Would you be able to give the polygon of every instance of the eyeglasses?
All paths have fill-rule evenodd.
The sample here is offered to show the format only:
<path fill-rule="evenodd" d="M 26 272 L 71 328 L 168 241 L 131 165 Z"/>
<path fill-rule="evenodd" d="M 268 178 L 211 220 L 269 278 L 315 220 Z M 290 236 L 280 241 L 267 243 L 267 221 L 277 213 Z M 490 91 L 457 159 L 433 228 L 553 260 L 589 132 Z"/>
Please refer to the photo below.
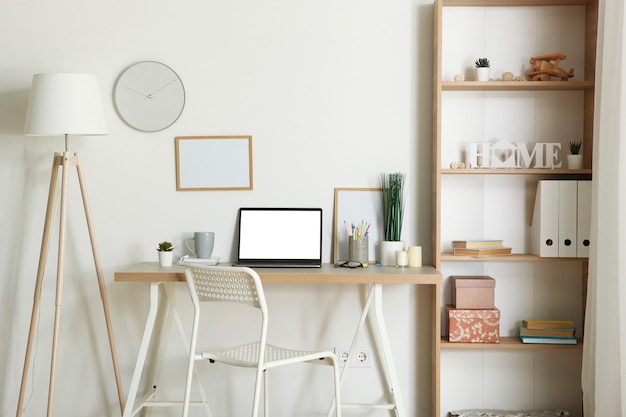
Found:
<path fill-rule="evenodd" d="M 342 261 L 335 263 L 336 268 L 337 267 L 344 267 L 354 269 L 354 268 L 363 267 L 363 265 L 361 262 L 355 261 Z"/>

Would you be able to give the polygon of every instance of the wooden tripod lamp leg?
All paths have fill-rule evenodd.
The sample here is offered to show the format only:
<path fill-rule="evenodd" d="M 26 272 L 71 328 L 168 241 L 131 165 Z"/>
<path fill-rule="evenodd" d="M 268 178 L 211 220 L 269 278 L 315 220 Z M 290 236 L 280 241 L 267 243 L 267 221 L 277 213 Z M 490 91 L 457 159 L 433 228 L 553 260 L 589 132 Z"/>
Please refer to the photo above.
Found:
<path fill-rule="evenodd" d="M 75 152 L 76 165 L 85 213 L 96 271 L 105 318 L 113 364 L 121 412 L 123 415 L 125 404 L 124 395 L 119 368 L 116 349 L 108 304 L 108 300 L 106 288 L 104 281 L 94 230 L 92 225 L 91 214 L 87 197 L 87 193 L 83 177 L 82 168 L 80 163 L 79 154 Z"/>
<path fill-rule="evenodd" d="M 31 355 L 37 320 L 41 295 L 41 291 L 46 262 L 48 253 L 51 227 L 53 222 L 52 217 L 54 210 L 54 200 L 59 167 L 62 166 L 62 154 L 56 153 L 53 160 L 51 179 L 48 198 L 42 242 L 36 282 L 34 294 L 34 298 L 26 352 L 18 402 L 16 416 L 21 417 L 23 412 L 23 405 L 30 363 L 31 361 Z"/>
<path fill-rule="evenodd" d="M 80 161 L 78 152 L 71 155 L 67 151 L 62 154 L 57 152 L 54 158 L 48 200 L 35 292 L 28 339 L 16 416 L 22 417 L 24 399 L 35 331 L 37 324 L 42 285 L 48 252 L 55 194 L 59 168 L 63 169 L 62 176 L 61 205 L 60 214 L 57 279 L 53 340 L 48 398 L 48 417 L 52 417 L 56 369 L 56 355 L 60 325 L 62 301 L 65 244 L 67 185 L 67 167 L 72 165 L 76 166 L 90 238 L 98 282 L 103 306 L 119 399 L 121 411 L 123 414 L 125 403 L 113 334 L 106 290 L 95 238 Z"/>
<path fill-rule="evenodd" d="M 54 397 L 58 342 L 60 327 L 61 312 L 63 292 L 64 276 L 64 259 L 66 235 L 67 201 L 67 168 L 68 162 L 67 153 L 63 153 L 61 186 L 59 231 L 58 244 L 57 279 L 56 284 L 55 309 L 51 360 L 48 399 L 47 417 L 52 417 L 53 413 Z"/>

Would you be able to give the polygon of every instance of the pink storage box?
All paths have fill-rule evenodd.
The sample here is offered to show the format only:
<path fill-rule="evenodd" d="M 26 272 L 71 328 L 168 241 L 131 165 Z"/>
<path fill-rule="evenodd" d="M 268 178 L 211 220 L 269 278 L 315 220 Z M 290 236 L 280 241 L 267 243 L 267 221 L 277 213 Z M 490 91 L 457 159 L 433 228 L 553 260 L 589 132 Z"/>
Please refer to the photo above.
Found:
<path fill-rule="evenodd" d="M 455 308 L 462 309 L 495 309 L 495 279 L 488 276 L 451 276 L 452 284 L 452 302 Z"/>
<path fill-rule="evenodd" d="M 497 308 L 489 309 L 459 309 L 455 308 L 451 305 L 446 305 L 446 313 L 448 328 L 449 342 L 464 343 L 499 343 L 500 325 L 500 312 Z"/>

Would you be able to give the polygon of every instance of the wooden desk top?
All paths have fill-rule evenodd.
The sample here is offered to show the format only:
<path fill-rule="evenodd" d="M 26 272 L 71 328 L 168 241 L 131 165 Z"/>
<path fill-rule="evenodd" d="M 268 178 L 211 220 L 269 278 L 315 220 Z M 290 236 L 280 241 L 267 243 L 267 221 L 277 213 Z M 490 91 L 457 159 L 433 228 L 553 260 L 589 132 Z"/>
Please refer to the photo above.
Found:
<path fill-rule="evenodd" d="M 365 268 L 351 268 L 336 267 L 332 264 L 323 264 L 321 268 L 257 268 L 256 270 L 263 282 L 272 283 L 302 283 L 325 284 L 371 284 L 375 283 L 386 284 L 441 284 L 443 279 L 441 273 L 431 266 L 424 266 L 420 268 L 398 268 L 391 266 L 372 266 Z M 114 280 L 121 282 L 168 282 L 185 281 L 184 272 L 185 266 L 174 265 L 170 267 L 160 267 L 157 262 L 145 262 L 131 265 L 120 271 L 114 272 Z"/>

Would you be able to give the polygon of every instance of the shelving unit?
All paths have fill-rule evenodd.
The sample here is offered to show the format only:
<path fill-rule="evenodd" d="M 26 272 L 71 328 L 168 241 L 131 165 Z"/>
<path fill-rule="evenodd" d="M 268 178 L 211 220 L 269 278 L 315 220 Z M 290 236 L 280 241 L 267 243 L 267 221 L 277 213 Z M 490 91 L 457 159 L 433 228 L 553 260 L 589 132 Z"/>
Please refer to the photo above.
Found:
<path fill-rule="evenodd" d="M 592 175 L 593 128 L 598 0 L 436 0 L 434 4 L 433 179 L 433 264 L 444 276 L 441 306 L 451 301 L 446 278 L 452 275 L 490 275 L 496 278 L 496 305 L 502 312 L 500 344 L 449 343 L 444 333 L 432 355 L 437 368 L 433 377 L 433 417 L 443 417 L 452 409 L 483 408 L 523 409 L 566 408 L 575 415 L 582 415 L 582 398 L 579 376 L 583 339 L 576 345 L 523 345 L 515 333 L 520 320 L 544 314 L 571 318 L 577 323 L 577 336 L 582 336 L 588 262 L 587 258 L 543 258 L 529 253 L 529 230 L 537 181 L 545 179 L 590 180 Z M 450 162 L 466 162 L 464 145 L 471 142 L 495 142 L 502 139 L 516 143 L 561 142 L 563 167 L 551 169 L 525 168 L 489 168 L 449 169 Z M 530 70 L 529 57 L 554 52 L 564 53 L 568 58 L 559 64 L 564 69 L 575 68 L 575 77 L 567 81 L 500 81 L 502 72 L 509 71 L 526 79 L 523 73 Z M 514 255 L 497 257 L 455 256 L 451 254 L 451 239 L 505 239 L 505 245 L 513 247 Z M 567 142 L 580 139 L 583 143 L 583 169 L 569 170 L 566 165 Z M 473 61 L 486 55 L 491 61 L 493 81 L 473 82 Z M 453 81 L 455 74 L 463 74 L 467 81 Z M 442 333 L 448 329 L 441 311 Z"/>
<path fill-rule="evenodd" d="M 501 337 L 499 344 L 489 348 L 494 349 L 513 349 L 517 350 L 522 349 L 528 349 L 532 350 L 539 349 L 556 349 L 560 350 L 565 349 L 569 349 L 578 350 L 582 348 L 582 338 L 578 338 L 578 345 L 539 345 L 521 344 L 518 337 Z M 446 338 L 442 338 L 441 344 L 442 348 L 451 349 L 485 349 L 484 345 L 473 343 L 449 343 Z"/>

